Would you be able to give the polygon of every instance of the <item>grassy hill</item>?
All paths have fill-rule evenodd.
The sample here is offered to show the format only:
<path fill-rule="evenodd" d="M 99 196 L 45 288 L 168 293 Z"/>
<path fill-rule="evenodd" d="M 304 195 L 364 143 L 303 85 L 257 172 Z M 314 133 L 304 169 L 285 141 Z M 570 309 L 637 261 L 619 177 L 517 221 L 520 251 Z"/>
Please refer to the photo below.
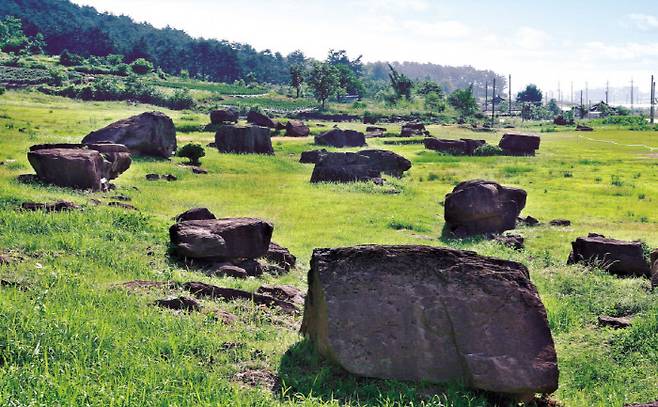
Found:
<path fill-rule="evenodd" d="M 313 248 L 372 243 L 437 245 L 464 248 L 526 264 L 545 304 L 559 359 L 561 386 L 553 398 L 567 406 L 619 406 L 628 402 L 645 402 L 658 399 L 658 301 L 647 279 L 619 279 L 600 271 L 565 265 L 573 238 L 595 232 L 622 239 L 641 239 L 651 247 L 658 247 L 658 143 L 654 133 L 603 126 L 586 135 L 570 131 L 543 133 L 538 157 L 452 157 L 425 150 L 421 144 L 391 145 L 388 139 L 369 139 L 370 147 L 391 149 L 414 162 L 407 176 L 380 186 L 362 183 L 350 185 L 310 185 L 311 166 L 298 164 L 299 152 L 313 148 L 311 139 L 274 138 L 275 157 L 225 155 L 208 148 L 202 161 L 209 174 L 195 175 L 176 158 L 166 162 L 136 157 L 131 168 L 116 181 L 117 191 L 90 193 L 16 182 L 17 175 L 33 172 L 25 156 L 30 144 L 56 142 L 78 142 L 84 135 L 115 120 L 150 110 L 162 110 L 172 117 L 178 129 L 179 146 L 190 140 L 204 145 L 213 140 L 213 133 L 193 131 L 194 125 L 208 122 L 205 113 L 171 110 L 123 102 L 83 102 L 27 91 L 8 91 L 0 97 L 0 185 L 0 250 L 17 261 L 0 267 L 0 279 L 21 285 L 0 287 L 0 405 L 192 405 L 261 406 L 284 405 L 329 406 L 486 406 L 487 398 L 454 384 L 442 386 L 356 378 L 322 361 L 298 334 L 300 317 L 242 302 L 203 301 L 203 312 L 186 314 L 159 309 L 152 302 L 176 292 L 166 288 L 132 289 L 122 285 L 131 280 L 204 282 L 252 290 L 265 283 L 292 284 L 305 291 L 307 266 Z M 182 267 L 168 258 L 168 229 L 175 215 L 193 206 L 205 206 L 219 216 L 249 216 L 265 218 L 275 225 L 273 240 L 289 248 L 298 258 L 298 268 L 285 276 L 242 280 L 208 277 Z M 528 190 L 526 213 L 542 220 L 541 227 L 520 229 L 528 248 L 520 253 L 483 240 L 442 241 L 443 197 L 459 181 L 481 177 Z M 16 210 L 23 200 L 47 201 L 64 198 L 84 206 L 81 211 L 46 213 Z M 597 315 L 632 315 L 633 326 L 619 331 L 596 326 Z M 453 126 L 429 126 L 431 134 L 447 138 L 474 137 L 470 130 Z M 138 212 L 104 205 L 118 194 L 128 196 Z M 143 177 L 148 173 L 173 173 L 179 180 L 149 182 Z M 266 379 L 252 387 L 243 373 L 257 371 Z M 227 325 L 217 316 L 220 309 L 235 314 L 239 320 Z M 553 218 L 571 219 L 570 228 L 547 226 Z M 334 123 L 309 122 L 313 135 L 318 133 Z M 496 143 L 502 133 L 476 135 Z M 271 380 L 279 378 L 281 387 L 271 392 Z M 340 126 L 363 130 L 364 125 L 351 123 Z M 390 132 L 399 133 L 399 125 L 388 125 Z"/>

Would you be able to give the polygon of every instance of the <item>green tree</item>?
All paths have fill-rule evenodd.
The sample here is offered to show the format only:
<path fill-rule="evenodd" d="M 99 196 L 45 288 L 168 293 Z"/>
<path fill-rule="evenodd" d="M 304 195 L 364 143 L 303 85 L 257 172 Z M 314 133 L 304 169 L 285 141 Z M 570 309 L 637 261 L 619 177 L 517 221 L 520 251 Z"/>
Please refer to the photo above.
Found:
<path fill-rule="evenodd" d="M 562 112 L 561 108 L 558 105 L 557 101 L 554 99 L 550 99 L 550 100 L 547 105 L 546 108 L 553 116 L 557 116 L 561 114 Z"/>
<path fill-rule="evenodd" d="M 526 103 L 541 104 L 543 99 L 543 95 L 541 91 L 537 86 L 533 84 L 527 85 L 525 90 L 522 91 L 517 94 L 517 101 L 522 103 Z"/>
<path fill-rule="evenodd" d="M 201 164 L 199 159 L 205 156 L 205 151 L 203 147 L 199 144 L 193 143 L 188 143 L 179 149 L 176 154 L 179 157 L 189 158 L 189 164 L 197 166 Z"/>
<path fill-rule="evenodd" d="M 443 112 L 446 107 L 444 99 L 441 95 L 435 92 L 430 92 L 425 95 L 424 105 L 427 110 L 438 112 Z"/>
<path fill-rule="evenodd" d="M 27 36 L 23 33 L 21 20 L 11 16 L 7 16 L 6 18 L 0 21 L 0 50 L 7 52 L 19 53 L 28 47 L 30 42 Z"/>
<path fill-rule="evenodd" d="M 326 100 L 339 89 L 339 75 L 337 69 L 333 66 L 327 63 L 315 62 L 309 72 L 307 82 L 313 91 L 315 98 L 321 103 L 323 110 L 325 107 Z"/>
<path fill-rule="evenodd" d="M 431 93 L 436 93 L 439 97 L 444 98 L 444 90 L 440 84 L 431 80 L 427 79 L 422 81 L 421 81 L 416 84 L 416 93 L 420 95 L 427 95 Z"/>
<path fill-rule="evenodd" d="M 451 93 L 448 98 L 448 102 L 459 114 L 462 120 L 472 116 L 478 111 L 478 105 L 473 93 L 473 85 L 471 85 L 464 89 L 458 89 Z"/>
<path fill-rule="evenodd" d="M 290 69 L 290 85 L 296 89 L 296 98 L 299 98 L 300 96 L 302 85 L 304 81 L 304 69 L 303 65 L 291 65 L 289 71 Z"/>
<path fill-rule="evenodd" d="M 396 71 L 391 64 L 388 64 L 389 70 L 390 70 L 389 75 L 391 86 L 396 96 L 397 100 L 401 99 L 403 97 L 410 101 L 411 98 L 411 93 L 413 86 L 413 82 L 410 78 L 403 74 Z"/>

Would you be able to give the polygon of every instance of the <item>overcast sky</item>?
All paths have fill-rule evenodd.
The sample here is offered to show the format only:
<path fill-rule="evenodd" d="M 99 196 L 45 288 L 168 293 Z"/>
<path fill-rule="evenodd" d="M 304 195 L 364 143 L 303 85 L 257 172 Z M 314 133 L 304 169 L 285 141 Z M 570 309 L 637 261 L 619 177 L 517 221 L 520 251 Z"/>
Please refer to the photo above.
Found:
<path fill-rule="evenodd" d="M 428 62 L 450 65 L 467 65 L 513 75 L 513 90 L 531 81 L 545 88 L 557 89 L 558 80 L 566 93 L 572 80 L 576 89 L 582 88 L 587 80 L 590 88 L 604 86 L 607 79 L 614 86 L 630 86 L 631 77 L 642 90 L 649 89 L 649 74 L 658 73 L 658 6 L 654 0 L 543 1 L 483 0 L 444 1 L 440 0 L 298 0 L 73 0 L 78 4 L 91 5 L 102 11 L 128 15 L 141 22 L 146 21 L 157 27 L 169 26 L 184 30 L 193 36 L 249 43 L 258 50 L 269 49 L 286 54 L 298 48 L 310 56 L 323 59 L 330 48 L 346 49 L 351 56 L 363 55 L 363 61 L 405 61 Z"/>

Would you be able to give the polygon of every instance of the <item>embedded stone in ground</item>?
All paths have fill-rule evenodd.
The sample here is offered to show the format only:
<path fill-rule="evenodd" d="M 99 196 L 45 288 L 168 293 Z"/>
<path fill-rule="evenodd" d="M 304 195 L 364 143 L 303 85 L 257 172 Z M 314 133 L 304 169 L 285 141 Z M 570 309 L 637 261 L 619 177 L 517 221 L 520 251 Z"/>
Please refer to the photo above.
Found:
<path fill-rule="evenodd" d="M 266 260 L 275 263 L 286 271 L 289 271 L 296 266 L 296 257 L 290 253 L 288 249 L 277 244 L 271 241 L 267 253 L 265 256 Z"/>
<path fill-rule="evenodd" d="M 341 183 L 363 181 L 370 181 L 381 177 L 381 173 L 372 167 L 373 160 L 368 157 L 355 153 L 347 152 L 349 153 L 327 153 L 315 166 L 311 178 L 311 183 L 328 182 L 336 182 Z"/>
<path fill-rule="evenodd" d="M 450 194 L 446 195 L 444 207 L 444 216 L 446 223 L 446 231 L 457 237 L 464 237 L 482 234 L 498 234 L 515 228 L 518 215 L 525 206 L 527 193 L 522 189 L 503 186 L 493 181 L 473 180 L 459 183 Z"/>
<path fill-rule="evenodd" d="M 469 387 L 526 399 L 537 393 L 551 393 L 558 388 L 558 370 L 556 354 L 544 307 L 525 267 L 519 263 L 480 256 L 473 252 L 426 246 L 368 246 L 314 250 L 308 277 L 309 290 L 306 299 L 302 331 L 312 342 L 319 353 L 354 375 L 387 379 L 436 382 L 463 382 Z"/>
<path fill-rule="evenodd" d="M 293 286 L 289 285 L 263 285 L 256 290 L 256 294 L 262 294 L 271 296 L 276 299 L 288 302 L 300 306 L 304 306 L 304 293 L 300 290 Z"/>
<path fill-rule="evenodd" d="M 549 221 L 549 225 L 559 227 L 566 227 L 571 225 L 571 221 L 566 219 L 556 219 Z"/>
<path fill-rule="evenodd" d="M 156 300 L 155 304 L 162 308 L 166 308 L 174 310 L 179 310 L 191 312 L 192 311 L 200 311 L 201 307 L 200 303 L 192 298 L 181 296 L 181 297 L 165 299 Z"/>
<path fill-rule="evenodd" d="M 277 307 L 286 312 L 291 313 L 295 313 L 299 310 L 295 305 L 289 302 L 280 300 L 268 295 L 253 293 L 237 289 L 221 287 L 199 282 L 188 282 L 180 285 L 181 288 L 189 292 L 196 297 L 206 297 L 214 299 L 219 299 L 227 301 L 236 300 L 248 300 L 260 305 L 264 305 L 270 307 Z"/>
<path fill-rule="evenodd" d="M 52 203 L 25 202 L 21 206 L 22 210 L 33 211 L 58 212 L 74 210 L 80 209 L 80 206 L 72 202 L 60 200 Z"/>
<path fill-rule="evenodd" d="M 586 237 L 578 237 L 572 244 L 572 250 L 567 262 L 568 264 L 581 263 L 591 266 L 602 268 L 612 274 L 623 276 L 650 277 L 650 267 L 644 256 L 644 251 L 641 242 L 637 241 L 625 241 L 607 238 L 602 235 L 591 233 Z"/>
<path fill-rule="evenodd" d="M 599 326 L 605 326 L 615 328 L 617 329 L 630 327 L 632 324 L 630 319 L 625 317 L 616 317 L 604 316 L 600 316 L 597 318 Z"/>
<path fill-rule="evenodd" d="M 335 128 L 327 132 L 321 134 L 315 137 L 315 144 L 322 145 L 331 146 L 339 148 L 346 147 L 359 147 L 367 145 L 366 144 L 365 134 L 352 130 L 342 130 L 338 128 Z"/>
<path fill-rule="evenodd" d="M 234 380 L 251 387 L 258 387 L 266 389 L 274 393 L 278 392 L 280 390 L 281 382 L 279 377 L 273 373 L 265 370 L 255 369 L 250 369 L 238 373 L 234 376 Z"/>
<path fill-rule="evenodd" d="M 520 250 L 524 249 L 524 237 L 519 235 L 497 235 L 493 237 L 493 240 L 503 245 L 511 248 L 516 250 Z"/>

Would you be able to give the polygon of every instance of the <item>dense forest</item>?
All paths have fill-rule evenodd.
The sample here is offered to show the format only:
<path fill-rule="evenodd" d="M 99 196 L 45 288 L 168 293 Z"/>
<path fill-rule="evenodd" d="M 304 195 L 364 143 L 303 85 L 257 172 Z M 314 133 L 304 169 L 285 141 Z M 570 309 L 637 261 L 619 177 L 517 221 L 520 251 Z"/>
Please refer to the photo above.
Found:
<path fill-rule="evenodd" d="M 159 29 L 145 23 L 137 23 L 129 17 L 97 12 L 96 8 L 76 5 L 67 0 L 1 0 L 0 5 L 0 17 L 13 16 L 21 18 L 26 35 L 43 34 L 46 43 L 45 52 L 54 55 L 66 50 L 74 54 L 104 56 L 111 54 L 122 54 L 128 63 L 143 57 L 167 73 L 178 74 L 185 70 L 190 76 L 214 81 L 231 82 L 239 79 L 281 84 L 290 82 L 290 67 L 303 61 L 304 55 L 298 51 L 286 56 L 269 50 L 257 51 L 251 45 L 211 39 L 193 38 L 184 32 L 170 27 Z M 441 84 L 448 91 L 473 85 L 474 94 L 484 93 L 484 84 L 493 77 L 494 72 L 477 70 L 471 67 L 453 67 L 405 62 L 392 64 L 396 69 L 415 80 L 431 79 Z M 389 71 L 385 62 L 365 64 L 362 74 L 372 81 L 387 81 Z M 497 83 L 504 84 L 505 78 L 497 75 Z"/>

